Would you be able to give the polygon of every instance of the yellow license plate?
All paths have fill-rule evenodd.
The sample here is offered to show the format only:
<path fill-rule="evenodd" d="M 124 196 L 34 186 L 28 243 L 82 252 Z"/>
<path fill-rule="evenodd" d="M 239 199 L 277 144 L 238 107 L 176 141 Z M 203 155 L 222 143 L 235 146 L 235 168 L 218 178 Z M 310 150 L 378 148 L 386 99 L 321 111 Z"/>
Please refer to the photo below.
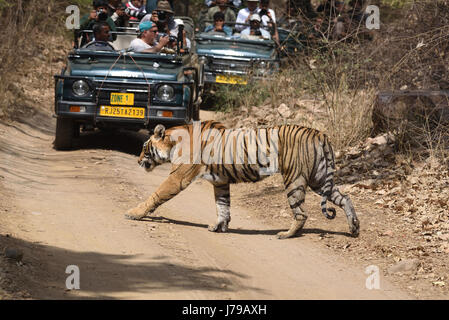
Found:
<path fill-rule="evenodd" d="M 216 77 L 216 82 L 218 83 L 237 84 L 241 84 L 245 85 L 247 84 L 247 80 L 241 77 L 237 76 L 218 75 Z"/>
<path fill-rule="evenodd" d="M 111 93 L 110 99 L 110 103 L 113 105 L 134 105 L 134 94 L 132 93 Z"/>
<path fill-rule="evenodd" d="M 133 118 L 137 118 L 141 119 L 145 118 L 145 108 L 122 107 L 112 106 L 100 106 L 100 111 L 99 115 L 101 116 L 114 117 Z"/>

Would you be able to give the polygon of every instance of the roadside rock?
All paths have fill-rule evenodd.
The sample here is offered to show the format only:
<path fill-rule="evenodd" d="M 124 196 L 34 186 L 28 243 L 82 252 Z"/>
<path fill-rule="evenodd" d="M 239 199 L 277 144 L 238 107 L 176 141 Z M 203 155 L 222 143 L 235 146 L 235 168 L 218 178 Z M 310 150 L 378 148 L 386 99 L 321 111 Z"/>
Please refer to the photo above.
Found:
<path fill-rule="evenodd" d="M 396 273 L 400 273 L 413 272 L 417 270 L 421 262 L 417 259 L 406 259 L 408 260 L 403 260 L 388 268 L 388 272 L 391 274 Z"/>
<path fill-rule="evenodd" d="M 286 104 L 282 103 L 278 108 L 277 110 L 280 115 L 284 118 L 289 118 L 292 114 L 292 112 Z"/>
<path fill-rule="evenodd" d="M 9 247 L 7 249 L 6 247 L 4 254 L 6 258 L 17 261 L 18 262 L 22 261 L 23 256 L 23 252 L 20 250 L 15 248 Z"/>

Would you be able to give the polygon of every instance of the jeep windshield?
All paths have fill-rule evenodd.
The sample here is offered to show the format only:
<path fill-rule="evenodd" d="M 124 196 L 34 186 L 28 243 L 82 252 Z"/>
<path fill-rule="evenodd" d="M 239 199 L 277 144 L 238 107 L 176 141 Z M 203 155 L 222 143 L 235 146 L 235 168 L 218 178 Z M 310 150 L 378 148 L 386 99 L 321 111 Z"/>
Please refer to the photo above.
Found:
<path fill-rule="evenodd" d="M 274 57 L 275 53 L 275 42 L 272 40 L 262 39 L 252 36 L 241 36 L 240 34 L 229 36 L 212 32 L 207 34 L 203 32 L 195 38 L 197 46 L 197 55 L 208 55 L 212 54 L 228 56 L 233 56 L 257 58 L 267 58 Z"/>
<path fill-rule="evenodd" d="M 115 52 L 126 51 L 130 52 L 129 48 L 132 41 L 137 38 L 138 33 L 136 28 L 125 27 L 127 28 L 118 28 L 119 31 L 110 31 L 111 38 L 116 40 L 105 42 L 98 42 L 101 45 L 91 45 L 97 42 L 92 40 L 93 38 L 93 30 L 80 30 L 76 31 L 75 36 L 75 49 L 82 49 L 86 50 L 90 52 Z M 163 54 L 174 55 L 179 54 L 178 47 L 181 43 L 176 43 L 170 42 L 170 47 L 164 47 L 160 53 Z M 191 41 L 189 34 L 187 32 L 187 37 Z"/>
<path fill-rule="evenodd" d="M 240 33 L 234 33 L 230 36 L 222 33 L 213 32 L 202 32 L 195 37 L 196 51 L 204 75 L 203 80 L 205 84 L 235 84 L 244 85 L 253 80 L 264 79 L 270 79 L 274 73 L 278 71 L 279 67 L 279 60 L 275 42 L 270 39 L 265 39 L 259 36 L 243 35 Z"/>

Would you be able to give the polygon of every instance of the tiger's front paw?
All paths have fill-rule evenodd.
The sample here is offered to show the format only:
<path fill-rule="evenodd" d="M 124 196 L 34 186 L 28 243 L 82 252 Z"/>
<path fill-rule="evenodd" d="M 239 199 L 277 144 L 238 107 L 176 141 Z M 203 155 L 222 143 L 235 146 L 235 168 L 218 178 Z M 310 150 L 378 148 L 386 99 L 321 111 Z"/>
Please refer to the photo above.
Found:
<path fill-rule="evenodd" d="M 146 216 L 147 214 L 147 212 L 144 206 L 140 205 L 127 211 L 126 215 L 125 213 L 125 218 L 131 220 L 140 220 Z"/>
<path fill-rule="evenodd" d="M 221 222 L 214 225 L 210 225 L 209 224 L 208 231 L 215 232 L 227 232 L 228 230 L 228 223 L 226 222 Z"/>
<path fill-rule="evenodd" d="M 292 237 L 292 234 L 288 231 L 284 231 L 286 232 L 281 232 L 277 233 L 277 238 L 280 239 L 286 239 Z"/>

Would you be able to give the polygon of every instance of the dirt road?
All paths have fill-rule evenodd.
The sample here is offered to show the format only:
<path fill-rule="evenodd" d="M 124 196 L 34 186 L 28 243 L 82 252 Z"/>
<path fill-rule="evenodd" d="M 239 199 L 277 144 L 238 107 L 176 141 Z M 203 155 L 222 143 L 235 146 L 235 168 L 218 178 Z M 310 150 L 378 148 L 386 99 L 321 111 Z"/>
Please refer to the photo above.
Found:
<path fill-rule="evenodd" d="M 98 133 L 82 134 L 75 151 L 57 152 L 52 148 L 54 121 L 48 114 L 36 114 L 31 123 L 16 123 L 12 125 L 0 125 L 0 192 L 3 210 L 0 206 L 0 236 L 10 235 L 8 241 L 21 247 L 24 252 L 23 266 L 17 266 L 25 279 L 23 285 L 33 298 L 52 298 L 197 299 L 383 299 L 409 298 L 406 294 L 388 283 L 381 277 L 381 290 L 367 290 L 366 285 L 365 265 L 357 265 L 322 250 L 305 235 L 287 240 L 277 240 L 275 234 L 281 230 L 251 218 L 251 213 L 233 205 L 230 232 L 225 234 L 209 233 L 206 226 L 216 220 L 212 186 L 199 180 L 174 199 L 157 210 L 153 216 L 141 221 L 124 220 L 125 211 L 152 193 L 168 174 L 169 165 L 159 167 L 150 175 L 137 166 L 136 158 L 146 134 L 132 133 L 109 135 Z M 67 265 L 77 265 L 80 270 L 81 289 L 68 291 L 65 287 Z"/>

